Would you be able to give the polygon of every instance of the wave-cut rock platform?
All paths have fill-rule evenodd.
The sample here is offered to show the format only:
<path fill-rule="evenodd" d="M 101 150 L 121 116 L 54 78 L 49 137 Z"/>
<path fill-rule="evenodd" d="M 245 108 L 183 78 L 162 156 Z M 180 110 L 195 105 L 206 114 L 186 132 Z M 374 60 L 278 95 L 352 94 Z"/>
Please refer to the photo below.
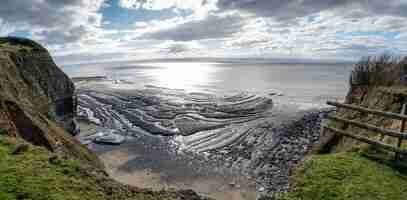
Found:
<path fill-rule="evenodd" d="M 299 163 L 319 139 L 320 124 L 327 111 L 314 110 L 302 111 L 283 104 L 277 104 L 273 101 L 271 96 L 261 96 L 244 92 L 231 95 L 218 95 L 207 93 L 191 93 L 181 90 L 176 90 L 151 86 L 136 90 L 129 90 L 109 89 L 102 87 L 82 87 L 77 90 L 79 117 L 96 125 L 100 129 L 115 130 L 126 136 L 136 137 L 138 148 L 132 147 L 134 153 L 145 154 L 134 161 L 127 162 L 125 168 L 153 168 L 159 166 L 157 171 L 167 171 L 167 179 L 175 178 L 189 173 L 191 177 L 212 174 L 227 176 L 232 185 L 240 185 L 233 177 L 244 177 L 254 183 L 257 191 L 261 193 L 273 194 L 277 192 L 286 191 L 289 187 L 288 177 L 292 168 Z M 150 159 L 157 159 L 146 166 L 139 163 L 144 160 L 144 165 Z"/>

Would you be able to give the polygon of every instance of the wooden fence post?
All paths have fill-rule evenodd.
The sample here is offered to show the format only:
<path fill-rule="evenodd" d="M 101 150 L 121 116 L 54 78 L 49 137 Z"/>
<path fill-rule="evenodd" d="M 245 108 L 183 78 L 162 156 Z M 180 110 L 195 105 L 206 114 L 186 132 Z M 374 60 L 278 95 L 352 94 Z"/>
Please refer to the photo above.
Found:
<path fill-rule="evenodd" d="M 405 128 L 406 120 L 402 119 L 404 120 L 401 120 L 400 133 L 403 133 Z M 400 114 L 405 115 L 406 113 L 406 106 L 407 104 L 403 104 L 402 109 Z M 397 147 L 400 148 L 401 148 L 402 142 L 403 140 L 400 136 L 398 139 L 398 143 Z M 397 153 L 395 155 L 395 159 L 397 162 L 400 158 L 400 155 L 401 154 Z"/>
<path fill-rule="evenodd" d="M 378 141 L 372 140 L 367 137 L 358 136 L 345 131 L 346 127 L 342 127 L 342 129 L 331 128 L 331 127 L 324 125 L 322 133 L 328 130 L 341 135 L 372 145 L 379 147 L 386 150 L 395 152 L 395 162 L 401 160 L 402 156 L 407 156 L 407 149 L 405 150 L 401 148 L 404 140 L 407 140 L 407 133 L 404 131 L 407 125 L 407 103 L 403 104 L 402 108 L 400 113 L 395 113 L 383 111 L 375 110 L 363 107 L 335 102 L 328 101 L 327 104 L 332 106 L 358 111 L 364 113 L 374 114 L 392 119 L 401 121 L 400 131 L 396 131 L 392 129 L 388 129 L 371 125 L 357 121 L 339 117 L 332 116 L 328 116 L 328 119 L 341 122 L 345 125 L 353 125 L 357 127 L 380 133 L 389 136 L 394 137 L 398 139 L 397 146 L 384 143 Z"/>

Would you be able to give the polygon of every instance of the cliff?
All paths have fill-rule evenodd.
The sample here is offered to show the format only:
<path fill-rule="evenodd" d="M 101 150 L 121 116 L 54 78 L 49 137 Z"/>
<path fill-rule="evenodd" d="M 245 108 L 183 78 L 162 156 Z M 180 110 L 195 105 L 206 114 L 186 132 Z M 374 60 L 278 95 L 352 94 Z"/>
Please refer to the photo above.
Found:
<path fill-rule="evenodd" d="M 348 199 L 368 200 L 372 199 L 383 200 L 391 199 L 396 200 L 406 199 L 407 189 L 407 162 L 405 158 L 395 162 L 394 153 L 382 150 L 352 139 L 327 132 L 323 136 L 319 148 L 311 155 L 293 172 L 290 192 L 281 195 L 280 200 L 291 200 Z M 377 110 L 397 113 L 401 112 L 403 104 L 407 102 L 407 91 L 406 82 L 402 78 L 407 70 L 407 57 L 400 60 L 384 55 L 383 56 L 370 58 L 363 60 L 355 66 L 350 82 L 350 89 L 346 97 L 345 103 Z M 401 125 L 400 120 L 394 120 L 378 116 L 345 109 L 338 109 L 334 114 L 339 117 L 366 123 L 389 129 L 399 130 Z M 397 139 L 356 127 L 333 121 L 327 121 L 328 125 L 345 130 L 351 133 L 376 140 L 393 146 L 397 146 Z M 401 148 L 407 149 L 406 141 Z"/>
<path fill-rule="evenodd" d="M 0 78 L 2 84 L 1 92 L 6 100 L 18 99 L 20 102 L 24 101 L 24 104 L 34 108 L 41 113 L 46 115 L 63 127 L 67 131 L 72 134 L 76 134 L 76 127 L 74 121 L 74 117 L 76 109 L 74 94 L 74 85 L 70 80 L 55 64 L 46 49 L 31 41 L 17 38 L 9 38 L 8 40 L 0 39 L 0 61 L 2 66 Z"/>
<path fill-rule="evenodd" d="M 0 191 L 0 199 L 14 200 L 19 199 L 32 199 L 37 200 L 50 199 L 90 199 L 94 200 L 129 199 L 175 199 L 203 199 L 194 192 L 189 190 L 177 191 L 166 191 L 154 192 L 150 190 L 133 187 L 121 184 L 110 178 L 104 170 L 103 165 L 95 155 L 71 136 L 78 132 L 75 124 L 76 102 L 74 95 L 74 83 L 56 66 L 47 50 L 40 45 L 30 40 L 19 38 L 0 38 Z"/>
<path fill-rule="evenodd" d="M 372 109 L 397 113 L 401 112 L 403 104 L 407 102 L 407 87 L 397 86 L 353 86 L 349 92 L 346 99 L 346 103 L 360 106 Z M 399 120 L 390 119 L 376 115 L 369 115 L 344 109 L 339 109 L 336 115 L 348 119 L 352 119 L 374 125 L 380 127 L 397 130 L 399 130 L 402 122 Z M 335 125 L 341 128 L 346 128 L 345 130 L 367 137 L 373 138 L 379 141 L 396 146 L 397 144 L 397 139 L 393 137 L 389 137 L 352 126 L 345 127 L 341 124 L 337 123 Z M 336 152 L 342 151 L 346 151 L 357 148 L 363 148 L 369 146 L 348 138 L 334 138 L 331 142 L 333 150 Z"/>
<path fill-rule="evenodd" d="M 407 103 L 407 89 L 406 85 L 407 63 L 407 57 L 401 58 L 394 56 L 385 54 L 378 56 L 364 58 L 355 65 L 349 81 L 350 89 L 346 97 L 346 103 L 371 109 L 396 113 L 401 113 L 403 104 Z M 339 117 L 358 121 L 389 129 L 400 130 L 402 121 L 390 119 L 376 115 L 368 114 L 357 112 L 347 109 L 339 109 L 336 114 Z M 393 137 L 389 137 L 350 125 L 346 126 L 340 123 L 331 122 L 332 125 L 337 127 L 362 136 L 371 138 L 396 146 L 398 140 Z M 353 149 L 365 149 L 370 147 L 352 139 L 335 136 L 330 141 L 328 147 L 332 151 L 336 152 L 347 151 Z"/>
<path fill-rule="evenodd" d="M 74 120 L 75 111 L 74 86 L 67 76 L 56 66 L 47 50 L 34 42 L 29 40 L 18 38 L 0 38 L 0 128 L 7 131 L 11 135 L 20 137 L 32 144 L 46 147 L 49 151 L 59 151 L 65 154 L 90 163 L 100 167 L 102 166 L 96 157 L 87 149 L 70 136 L 76 132 Z"/>

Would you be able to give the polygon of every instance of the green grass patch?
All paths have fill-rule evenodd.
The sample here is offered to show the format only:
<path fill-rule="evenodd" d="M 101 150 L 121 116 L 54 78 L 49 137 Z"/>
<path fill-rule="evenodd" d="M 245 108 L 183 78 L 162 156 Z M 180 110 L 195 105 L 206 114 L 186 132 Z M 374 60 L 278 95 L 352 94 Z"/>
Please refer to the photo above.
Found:
<path fill-rule="evenodd" d="M 93 200 L 103 199 L 103 195 L 93 187 L 96 183 L 95 180 L 81 173 L 79 161 L 74 160 L 62 159 L 57 162 L 50 163 L 50 159 L 53 155 L 45 149 L 31 146 L 28 151 L 17 155 L 10 154 L 14 150 L 15 146 L 6 136 L 0 136 L 0 199 L 5 200 L 29 199 L 34 200 L 43 200 L 56 199 L 60 200 L 73 199 L 95 199 Z"/>
<path fill-rule="evenodd" d="M 14 47 L 12 46 L 22 49 L 20 48 L 24 48 L 28 51 L 34 50 L 39 51 L 44 51 L 45 49 L 39 44 L 31 40 L 25 38 L 15 37 L 0 37 L 0 46 L 7 47 Z"/>
<path fill-rule="evenodd" d="M 187 191 L 166 190 L 154 192 L 147 189 L 131 188 L 121 184 L 111 179 L 99 170 L 88 165 L 84 165 L 80 161 L 66 158 L 59 156 L 48 151 L 45 148 L 29 145 L 28 150 L 21 151 L 17 154 L 13 154 L 18 144 L 24 142 L 15 138 L 11 138 L 5 135 L 0 135 L 0 200 L 178 200 L 182 199 L 199 200 L 206 200 L 206 198 L 202 198 L 194 193 Z"/>
<path fill-rule="evenodd" d="M 291 200 L 383 200 L 405 200 L 407 197 L 407 176 L 399 171 L 390 166 L 370 159 L 357 153 L 342 153 L 338 154 L 316 155 L 309 158 L 296 172 L 293 176 L 293 180 L 295 184 L 293 190 L 289 193 L 283 195 L 280 199 Z"/>

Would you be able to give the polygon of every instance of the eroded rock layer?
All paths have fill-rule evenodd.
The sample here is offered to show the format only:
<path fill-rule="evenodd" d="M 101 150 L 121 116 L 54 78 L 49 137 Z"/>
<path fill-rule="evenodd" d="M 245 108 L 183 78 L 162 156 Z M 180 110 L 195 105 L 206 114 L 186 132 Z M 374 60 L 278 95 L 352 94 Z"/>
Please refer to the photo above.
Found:
<path fill-rule="evenodd" d="M 0 128 L 6 130 L 9 134 L 21 137 L 32 144 L 43 146 L 52 151 L 61 151 L 82 160 L 89 161 L 96 165 L 100 166 L 98 159 L 87 149 L 70 136 L 76 132 L 74 120 L 76 109 L 74 94 L 74 85 L 70 80 L 56 65 L 47 51 L 38 44 L 30 40 L 18 38 L 0 38 Z"/>
<path fill-rule="evenodd" d="M 251 122 L 256 122 L 268 116 L 273 104 L 270 98 L 246 94 L 239 94 L 234 96 L 220 97 L 213 95 L 201 93 L 186 93 L 181 91 L 158 88 L 150 88 L 148 89 L 129 92 L 115 91 L 78 90 L 79 104 L 79 116 L 88 119 L 97 124 L 113 129 L 130 129 L 135 126 L 139 127 L 152 134 L 168 136 L 184 136 L 182 139 L 189 149 L 193 149 L 199 151 L 209 150 L 211 148 L 222 147 L 244 136 Z"/>
<path fill-rule="evenodd" d="M 255 181 L 259 191 L 271 194 L 288 190 L 289 186 L 288 178 L 292 169 L 298 164 L 318 141 L 320 136 L 319 132 L 321 120 L 327 111 L 300 111 L 287 106 L 279 105 L 275 106 L 270 96 L 260 96 L 244 92 L 226 96 L 203 93 L 190 93 L 183 91 L 149 86 L 144 89 L 132 90 L 108 89 L 110 87 L 96 87 L 84 85 L 78 90 L 79 106 L 79 114 L 82 118 L 90 121 L 102 127 L 110 129 L 121 130 L 122 134 L 139 135 L 141 130 L 148 134 L 166 136 L 163 144 L 148 143 L 148 136 L 137 137 L 138 143 L 143 143 L 152 149 L 165 147 L 167 142 L 176 146 L 168 147 L 168 152 L 173 150 L 196 154 L 193 160 L 203 161 L 194 166 L 196 172 L 203 171 L 215 171 L 220 174 L 247 178 Z M 172 159 L 178 159 L 176 154 L 171 154 Z"/>

